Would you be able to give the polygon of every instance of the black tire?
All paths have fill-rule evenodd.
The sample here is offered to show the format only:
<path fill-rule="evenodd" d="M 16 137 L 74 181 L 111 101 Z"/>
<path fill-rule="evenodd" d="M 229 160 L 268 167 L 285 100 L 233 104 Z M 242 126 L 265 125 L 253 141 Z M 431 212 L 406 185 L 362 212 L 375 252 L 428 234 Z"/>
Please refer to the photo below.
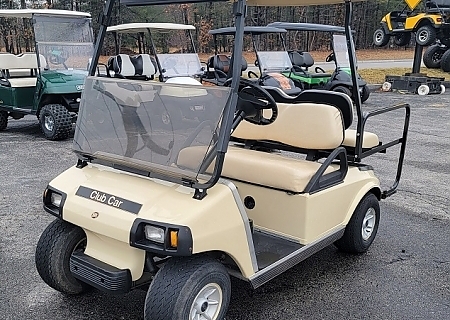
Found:
<path fill-rule="evenodd" d="M 201 305 L 207 308 L 205 312 L 214 312 L 211 317 L 213 320 L 220 320 L 224 319 L 229 304 L 231 293 L 231 285 L 230 278 L 227 271 L 223 265 L 214 259 L 202 256 L 194 256 L 187 258 L 172 258 L 158 271 L 149 288 L 146 296 L 144 310 L 144 320 L 184 320 L 188 318 L 195 301 L 199 294 L 209 286 L 216 290 L 209 297 L 213 299 L 217 299 L 216 295 L 221 291 L 222 302 L 217 310 L 214 311 L 214 304 Z"/>
<path fill-rule="evenodd" d="M 8 112 L 4 111 L 0 111 L 0 131 L 2 131 L 6 129 L 8 121 Z"/>
<path fill-rule="evenodd" d="M 423 56 L 423 61 L 425 66 L 432 69 L 435 68 L 439 68 L 441 64 L 442 57 L 446 50 L 439 45 L 438 44 L 434 44 L 426 49 Z"/>
<path fill-rule="evenodd" d="M 57 104 L 50 104 L 42 107 L 39 114 L 39 120 L 41 129 L 47 139 L 52 140 L 62 140 L 67 138 L 71 132 L 72 126 L 71 116 L 68 111 L 63 105 Z"/>
<path fill-rule="evenodd" d="M 373 193 L 367 193 L 362 199 L 356 208 L 345 230 L 343 237 L 334 243 L 339 250 L 349 253 L 358 254 L 366 252 L 372 243 L 376 235 L 378 229 L 380 218 L 380 209 L 378 200 Z M 373 224 L 370 224 L 366 219 L 367 214 L 372 214 L 374 218 Z M 372 231 L 365 233 L 366 238 L 363 235 L 363 229 Z"/>
<path fill-rule="evenodd" d="M 383 28 L 380 28 L 375 31 L 373 35 L 373 41 L 375 46 L 380 47 L 386 46 L 389 42 L 390 38 L 390 35 L 386 34 Z"/>
<path fill-rule="evenodd" d="M 395 45 L 400 46 L 405 46 L 409 44 L 411 40 L 411 33 L 409 32 L 405 32 L 395 35 L 394 40 Z"/>
<path fill-rule="evenodd" d="M 339 92 L 343 93 L 349 96 L 349 97 L 353 97 L 352 96 L 351 90 L 347 87 L 343 86 L 337 86 L 333 88 L 332 91 Z"/>
<path fill-rule="evenodd" d="M 80 294 L 88 290 L 90 286 L 75 279 L 71 274 L 69 265 L 70 257 L 74 250 L 81 249 L 85 246 L 86 236 L 83 230 L 79 227 L 62 220 L 56 219 L 43 232 L 38 242 L 35 255 L 35 262 L 37 270 L 43 281 L 52 288 L 62 293 L 71 295 Z"/>
<path fill-rule="evenodd" d="M 440 66 L 442 70 L 442 71 L 446 72 L 450 72 L 450 50 L 447 50 L 442 56 Z"/>
<path fill-rule="evenodd" d="M 436 35 L 437 33 L 435 28 L 431 25 L 427 24 L 419 28 L 416 32 L 416 37 L 415 35 L 416 43 L 422 46 L 428 46 L 434 43 L 436 39 Z"/>
<path fill-rule="evenodd" d="M 364 103 L 368 99 L 370 95 L 370 91 L 368 87 L 366 86 L 368 85 L 364 85 L 362 88 L 361 97 L 361 102 Z"/>

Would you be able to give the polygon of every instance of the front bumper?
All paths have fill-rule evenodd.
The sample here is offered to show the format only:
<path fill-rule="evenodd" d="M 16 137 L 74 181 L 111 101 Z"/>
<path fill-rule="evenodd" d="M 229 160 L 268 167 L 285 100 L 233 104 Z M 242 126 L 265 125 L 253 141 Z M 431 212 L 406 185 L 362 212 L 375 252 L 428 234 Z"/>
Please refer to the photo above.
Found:
<path fill-rule="evenodd" d="M 114 294 L 123 294 L 129 292 L 132 287 L 132 279 L 130 270 L 126 269 L 119 269 L 87 255 L 80 251 L 75 251 L 70 258 L 70 271 L 74 277 L 102 291 Z"/>

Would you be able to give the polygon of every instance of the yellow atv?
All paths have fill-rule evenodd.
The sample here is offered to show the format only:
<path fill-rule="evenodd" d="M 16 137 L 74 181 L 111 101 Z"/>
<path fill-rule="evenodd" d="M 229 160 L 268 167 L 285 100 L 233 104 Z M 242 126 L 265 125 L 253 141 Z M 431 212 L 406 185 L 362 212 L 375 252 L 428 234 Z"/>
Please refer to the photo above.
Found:
<path fill-rule="evenodd" d="M 394 38 L 394 43 L 398 46 L 405 46 L 411 41 L 411 33 L 414 32 L 416 43 L 422 46 L 428 46 L 434 43 L 438 39 L 442 39 L 444 42 L 448 40 L 450 32 L 449 14 L 450 10 L 450 1 L 446 0 L 426 1 L 425 6 L 425 12 L 419 13 L 412 11 L 421 2 L 415 1 L 416 5 L 409 3 L 413 1 L 407 0 L 408 6 L 401 11 L 393 11 L 384 16 L 381 21 L 381 27 L 374 32 L 373 39 L 375 46 L 380 47 L 387 45 L 392 35 Z"/>

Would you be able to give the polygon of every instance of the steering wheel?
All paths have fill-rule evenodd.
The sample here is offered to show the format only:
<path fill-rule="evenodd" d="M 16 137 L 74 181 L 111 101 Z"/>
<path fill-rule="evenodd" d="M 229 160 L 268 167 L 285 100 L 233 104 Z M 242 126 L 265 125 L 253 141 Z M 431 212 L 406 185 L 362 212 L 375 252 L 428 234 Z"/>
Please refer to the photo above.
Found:
<path fill-rule="evenodd" d="M 316 67 L 315 68 L 315 72 L 317 73 L 321 72 L 322 73 L 326 73 L 324 69 L 318 66 Z"/>
<path fill-rule="evenodd" d="M 249 72 L 248 70 L 248 78 L 252 78 L 253 75 L 255 78 L 259 78 L 257 74 L 254 72 L 250 70 Z"/>
<path fill-rule="evenodd" d="M 334 52 L 330 53 L 326 58 L 326 62 L 328 62 L 335 61 L 335 57 Z"/>
<path fill-rule="evenodd" d="M 262 88 L 258 83 L 240 77 L 238 97 L 238 102 L 236 110 L 244 112 L 244 119 L 251 123 L 258 125 L 267 125 L 273 123 L 276 119 L 278 115 L 278 106 L 274 99 L 266 89 Z M 272 113 L 271 118 L 265 118 L 263 114 L 263 109 L 271 109 Z M 227 86 L 231 85 L 231 79 L 229 79 L 223 84 Z"/>

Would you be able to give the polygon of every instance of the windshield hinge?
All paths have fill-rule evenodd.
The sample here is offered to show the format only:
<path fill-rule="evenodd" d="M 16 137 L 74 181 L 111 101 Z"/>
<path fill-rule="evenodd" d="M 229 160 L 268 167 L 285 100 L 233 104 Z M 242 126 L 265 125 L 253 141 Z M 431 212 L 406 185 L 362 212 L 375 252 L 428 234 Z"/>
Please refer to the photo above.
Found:
<path fill-rule="evenodd" d="M 87 166 L 87 161 L 80 159 L 78 159 L 76 167 L 79 168 L 85 168 L 83 167 Z"/>
<path fill-rule="evenodd" d="M 195 189 L 194 195 L 193 198 L 198 200 L 202 200 L 207 194 L 206 189 Z"/>

